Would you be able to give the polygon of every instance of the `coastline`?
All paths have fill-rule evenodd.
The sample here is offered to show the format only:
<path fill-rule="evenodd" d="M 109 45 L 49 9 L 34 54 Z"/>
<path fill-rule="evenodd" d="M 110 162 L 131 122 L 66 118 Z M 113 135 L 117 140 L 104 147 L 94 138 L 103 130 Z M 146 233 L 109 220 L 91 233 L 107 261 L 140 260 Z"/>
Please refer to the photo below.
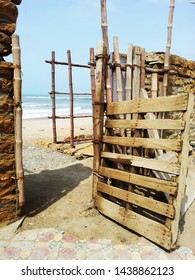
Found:
<path fill-rule="evenodd" d="M 53 138 L 52 125 L 52 119 L 50 119 L 45 117 L 41 117 L 39 118 L 27 119 L 23 119 L 22 123 L 23 131 L 22 129 L 23 137 L 23 144 L 25 145 L 29 145 L 34 143 L 39 140 L 51 141 L 51 143 Z M 75 136 L 84 135 L 92 135 L 93 131 L 92 124 L 92 117 L 80 117 L 74 119 L 74 134 Z M 64 138 L 66 138 L 71 135 L 70 134 L 70 119 L 68 118 L 66 119 L 56 119 L 56 121 L 57 141 L 64 141 Z"/>

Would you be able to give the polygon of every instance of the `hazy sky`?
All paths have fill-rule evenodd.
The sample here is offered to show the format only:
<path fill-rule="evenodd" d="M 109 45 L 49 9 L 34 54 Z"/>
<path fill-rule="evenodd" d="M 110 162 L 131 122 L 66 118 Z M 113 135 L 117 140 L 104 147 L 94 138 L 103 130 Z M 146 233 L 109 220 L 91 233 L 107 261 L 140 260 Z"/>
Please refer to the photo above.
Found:
<path fill-rule="evenodd" d="M 96 48 L 96 44 L 101 38 L 100 0 L 23 0 L 19 7 L 19 13 L 16 32 L 20 37 L 20 41 L 22 53 L 23 94 L 47 94 L 51 89 L 51 66 L 44 61 L 50 59 L 52 50 L 56 51 L 56 60 L 61 61 L 67 61 L 67 49 L 71 50 L 73 63 L 87 64 L 89 60 L 89 48 L 93 47 Z M 166 45 L 168 16 L 169 12 L 169 0 L 107 0 L 107 7 L 108 27 L 110 51 L 113 51 L 113 36 L 118 36 L 120 52 L 126 53 L 128 43 L 132 43 L 146 49 L 146 51 L 165 51 Z M 195 5 L 189 3 L 189 0 L 176 0 L 174 14 L 172 44 L 171 53 L 179 55 L 185 58 L 195 60 Z M 73 68 L 73 72 L 74 92 L 90 92 L 90 74 L 88 69 L 77 69 Z M 56 66 L 56 91 L 68 91 L 68 78 L 66 66 Z"/>

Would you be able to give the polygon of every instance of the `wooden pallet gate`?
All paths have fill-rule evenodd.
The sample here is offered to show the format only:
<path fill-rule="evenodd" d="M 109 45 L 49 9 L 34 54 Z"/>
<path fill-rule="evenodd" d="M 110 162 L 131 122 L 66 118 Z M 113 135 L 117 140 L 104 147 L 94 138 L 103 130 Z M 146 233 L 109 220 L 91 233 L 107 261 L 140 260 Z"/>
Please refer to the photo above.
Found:
<path fill-rule="evenodd" d="M 190 116 L 193 110 L 194 100 L 193 94 L 182 94 L 178 96 L 158 96 L 158 76 L 152 74 L 151 99 L 144 88 L 145 72 L 145 57 L 144 50 L 139 47 L 134 47 L 129 43 L 125 64 L 123 55 L 119 55 L 118 38 L 114 37 L 114 53 L 111 78 L 113 101 L 104 103 L 104 98 L 106 59 L 106 50 L 103 42 L 99 42 L 96 59 L 96 87 L 94 105 L 94 161 L 93 192 L 96 206 L 100 212 L 117 222 L 154 242 L 168 250 L 175 248 L 177 240 L 181 206 L 185 191 L 185 182 L 188 168 L 189 136 L 188 138 Z M 180 139 L 168 139 L 164 137 L 163 130 L 179 130 Z M 168 112 L 183 112 L 183 118 L 178 120 L 170 119 Z"/>

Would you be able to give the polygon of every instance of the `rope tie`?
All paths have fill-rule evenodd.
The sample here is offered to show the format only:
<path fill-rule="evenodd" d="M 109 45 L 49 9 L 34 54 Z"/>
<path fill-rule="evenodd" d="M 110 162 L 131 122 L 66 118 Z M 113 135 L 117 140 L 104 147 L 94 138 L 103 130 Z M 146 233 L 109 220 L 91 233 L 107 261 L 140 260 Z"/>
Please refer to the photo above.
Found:
<path fill-rule="evenodd" d="M 99 54 L 95 56 L 96 60 L 104 58 L 103 59 L 109 60 L 110 56 L 110 55 L 105 54 L 107 55 L 101 54 Z"/>

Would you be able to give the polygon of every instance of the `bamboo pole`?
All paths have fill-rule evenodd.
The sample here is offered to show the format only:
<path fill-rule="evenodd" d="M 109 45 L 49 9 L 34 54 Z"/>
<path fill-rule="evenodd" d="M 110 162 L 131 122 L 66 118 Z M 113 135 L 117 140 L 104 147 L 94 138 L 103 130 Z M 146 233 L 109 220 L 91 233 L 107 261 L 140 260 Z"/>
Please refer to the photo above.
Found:
<path fill-rule="evenodd" d="M 15 109 L 14 113 L 15 119 L 15 153 L 16 171 L 17 185 L 19 193 L 19 207 L 23 206 L 25 202 L 24 187 L 24 172 L 23 168 L 22 149 L 22 112 L 21 99 L 22 101 L 21 92 L 22 81 L 21 76 L 21 52 L 20 47 L 19 36 L 17 35 L 13 35 L 12 38 L 12 53 L 13 57 L 14 73 L 14 80 L 13 84 L 14 96 Z"/>
<path fill-rule="evenodd" d="M 140 87 L 141 89 L 145 88 L 145 74 L 146 70 L 145 63 L 146 57 L 145 53 L 145 49 L 143 47 L 141 50 L 141 72 L 140 83 Z"/>
<path fill-rule="evenodd" d="M 111 83 L 110 78 L 110 74 L 109 57 L 109 49 L 108 32 L 107 15 L 107 7 L 106 0 L 100 0 L 101 8 L 101 18 L 102 36 L 103 40 L 105 44 L 105 46 L 107 50 L 107 54 L 106 69 L 106 100 L 107 102 L 111 102 L 112 100 Z"/>
<path fill-rule="evenodd" d="M 57 141 L 56 123 L 56 113 L 55 96 L 55 53 L 56 52 L 52 51 L 52 56 L 51 73 L 52 85 L 52 89 L 51 93 L 52 92 L 51 96 L 52 100 L 52 121 L 53 137 L 53 143 L 56 143 Z"/>
<path fill-rule="evenodd" d="M 133 51 L 133 63 L 134 69 L 133 74 L 132 93 L 132 99 L 135 100 L 139 99 L 140 97 L 140 93 L 141 79 L 140 75 L 141 71 L 140 67 L 141 65 L 141 48 L 137 46 L 134 46 Z M 133 148 L 132 151 L 133 155 L 140 155 L 140 149 Z M 134 130 L 134 131 L 132 134 L 132 136 L 138 137 L 140 136 L 140 132 L 138 130 Z M 133 114 L 132 118 L 134 119 L 138 119 L 139 117 L 139 115 L 137 114 Z"/>
<path fill-rule="evenodd" d="M 133 46 L 132 44 L 128 44 L 128 49 L 127 60 L 126 77 L 126 83 L 125 87 L 126 95 L 126 100 L 131 100 L 132 98 L 132 66 L 133 62 L 132 58 L 133 59 L 132 55 L 133 51 Z"/>
<path fill-rule="evenodd" d="M 94 113 L 93 117 L 94 123 L 93 131 L 94 143 L 93 147 L 94 151 L 93 164 L 93 198 L 95 198 L 97 193 L 97 185 L 99 178 L 98 174 L 100 165 L 101 157 L 101 153 L 102 147 L 101 147 L 103 135 L 104 110 L 104 67 L 105 61 L 104 57 L 106 54 L 106 48 L 103 41 L 99 41 L 97 45 L 96 66 L 95 92 L 94 105 Z"/>
<path fill-rule="evenodd" d="M 171 45 L 172 38 L 172 34 L 173 18 L 175 4 L 175 0 L 170 0 L 169 17 L 168 21 L 168 25 L 167 30 L 168 28 L 167 35 L 167 39 L 166 50 L 165 57 L 164 68 L 165 70 L 169 70 L 169 61 Z M 164 75 L 163 80 L 163 95 L 165 96 L 167 95 L 168 81 L 168 73 L 167 71 Z"/>
<path fill-rule="evenodd" d="M 133 55 L 133 46 L 132 44 L 128 44 L 127 62 L 126 74 L 126 78 L 125 91 L 126 100 L 131 100 L 132 98 L 132 73 Z M 127 129 L 126 132 L 126 134 L 129 138 L 131 135 L 131 130 Z M 126 119 L 130 120 L 132 116 L 130 115 L 132 114 L 126 114 Z"/>
<path fill-rule="evenodd" d="M 86 68 L 90 69 L 90 66 L 89 65 L 85 65 L 79 64 L 71 63 L 71 66 L 74 67 L 82 68 Z M 57 65 L 67 65 L 68 67 L 68 62 L 61 62 L 55 61 L 54 63 Z M 52 64 L 53 63 L 51 59 L 51 61 L 49 60 L 45 60 L 45 64 L 46 63 Z"/>
<path fill-rule="evenodd" d="M 122 101 L 123 100 L 122 93 L 122 79 L 121 74 L 120 61 L 119 50 L 118 37 L 116 36 L 115 35 L 113 39 L 114 49 L 114 60 L 116 63 L 116 77 L 117 91 L 117 95 L 118 101 Z"/>
<path fill-rule="evenodd" d="M 90 48 L 90 68 L 91 84 L 91 88 L 92 104 L 92 114 L 94 117 L 94 110 L 95 94 L 95 68 L 93 64 L 94 60 L 95 60 L 94 49 L 92 48 Z M 94 119 L 93 122 L 94 124 Z"/>
<path fill-rule="evenodd" d="M 74 111 L 73 106 L 73 91 L 72 74 L 71 58 L 71 54 L 70 50 L 67 51 L 68 61 L 68 66 L 69 82 L 70 99 L 70 147 L 72 148 L 76 147 L 74 145 L 74 114 L 73 109 Z"/>

